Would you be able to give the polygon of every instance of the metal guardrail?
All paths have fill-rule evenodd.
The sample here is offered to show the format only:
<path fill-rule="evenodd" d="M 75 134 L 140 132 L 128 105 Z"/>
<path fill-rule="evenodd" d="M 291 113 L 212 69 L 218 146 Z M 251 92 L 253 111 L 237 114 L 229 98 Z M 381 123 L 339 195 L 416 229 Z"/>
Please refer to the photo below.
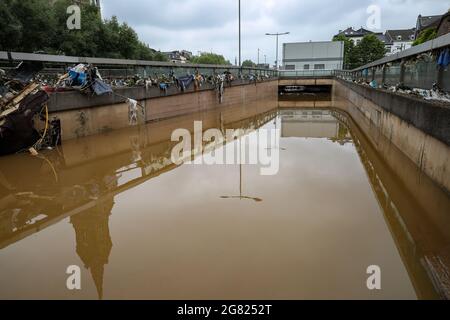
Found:
<path fill-rule="evenodd" d="M 390 56 L 385 57 L 381 59 L 360 67 L 353 70 L 336 70 L 335 75 L 341 78 L 361 82 L 372 83 L 378 87 L 393 86 L 401 84 L 406 87 L 430 90 L 436 85 L 442 90 L 446 92 L 450 92 L 450 68 L 445 69 L 437 66 L 437 59 L 436 55 L 428 55 L 429 53 L 450 47 L 450 34 L 447 34 L 427 42 Z"/>
<path fill-rule="evenodd" d="M 279 77 L 294 77 L 305 78 L 312 77 L 310 78 L 323 77 L 331 77 L 335 75 L 335 70 L 330 70 L 318 69 L 316 70 L 280 70 L 279 73 Z"/>
<path fill-rule="evenodd" d="M 390 86 L 395 86 L 399 84 L 412 88 L 427 89 L 432 89 L 435 84 L 444 91 L 450 92 L 450 68 L 445 69 L 437 67 L 436 56 L 427 55 L 417 58 L 423 54 L 450 47 L 450 34 L 447 34 L 430 41 L 393 55 L 389 56 L 352 70 L 283 70 L 278 73 L 280 77 L 314 78 L 321 77 L 335 76 L 353 81 L 366 82 L 372 82 L 379 87 Z"/>
<path fill-rule="evenodd" d="M 137 74 L 143 76 L 149 76 L 155 73 L 167 73 L 172 71 L 177 75 L 193 74 L 197 70 L 203 74 L 209 75 L 221 73 L 228 71 L 234 73 L 262 75 L 267 76 L 274 77 L 278 74 L 276 70 L 259 68 L 240 67 L 229 65 L 190 64 L 152 61 L 100 58 L 66 56 L 43 54 L 38 54 L 0 51 L 0 62 L 13 66 L 22 61 L 30 61 L 43 62 L 45 67 L 43 73 L 58 73 L 65 72 L 69 66 L 82 63 L 89 64 L 93 64 L 101 70 L 102 76 L 121 77 L 133 76 Z"/>
<path fill-rule="evenodd" d="M 400 52 L 396 54 L 385 57 L 381 59 L 360 67 L 353 70 L 350 70 L 354 72 L 358 71 L 386 64 L 386 63 L 393 62 L 414 57 L 420 54 L 450 46 L 450 33 L 416 46 L 412 47 L 409 49 Z"/>

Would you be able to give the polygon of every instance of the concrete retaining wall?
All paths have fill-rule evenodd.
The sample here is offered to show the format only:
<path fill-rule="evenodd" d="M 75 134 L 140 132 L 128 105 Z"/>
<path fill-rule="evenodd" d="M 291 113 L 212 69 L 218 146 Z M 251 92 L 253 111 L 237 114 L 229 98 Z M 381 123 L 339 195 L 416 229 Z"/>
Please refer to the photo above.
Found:
<path fill-rule="evenodd" d="M 408 157 L 418 168 L 446 190 L 450 191 L 450 109 L 445 106 L 428 102 L 418 99 L 408 97 L 381 90 L 377 90 L 353 83 L 340 80 L 336 80 L 333 88 L 334 106 L 346 110 L 345 104 L 349 101 L 355 106 L 359 113 L 375 127 L 392 143 Z"/>
<path fill-rule="evenodd" d="M 183 93 L 178 92 L 175 87 L 170 88 L 167 96 L 162 96 L 158 88 L 152 88 L 148 90 L 144 88 L 129 88 L 124 92 L 117 89 L 118 93 L 138 100 L 140 104 L 144 106 L 145 114 L 141 117 L 140 122 L 164 119 L 176 116 L 239 105 L 244 106 L 261 102 L 262 104 L 272 103 L 274 108 L 277 106 L 278 80 L 247 84 L 243 83 L 230 87 L 226 87 L 222 103 L 220 103 L 216 92 L 207 87 L 195 92 L 191 89 Z M 78 92 L 67 92 L 53 94 L 49 105 L 52 117 L 56 116 L 61 120 L 62 132 L 62 141 L 109 131 L 129 126 L 128 106 L 123 100 L 125 99 L 116 96 L 94 97 L 81 96 Z"/>

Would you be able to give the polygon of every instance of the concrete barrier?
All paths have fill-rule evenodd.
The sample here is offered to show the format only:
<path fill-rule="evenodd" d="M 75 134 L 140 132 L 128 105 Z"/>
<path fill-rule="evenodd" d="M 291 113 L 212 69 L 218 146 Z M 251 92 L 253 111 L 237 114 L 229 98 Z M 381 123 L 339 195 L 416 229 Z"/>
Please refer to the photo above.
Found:
<path fill-rule="evenodd" d="M 274 109 L 277 105 L 278 80 L 268 80 L 264 82 L 252 83 L 236 81 L 232 87 L 225 87 L 222 104 L 220 104 L 216 91 L 207 85 L 197 92 L 192 89 L 181 92 L 175 87 L 171 87 L 165 97 L 158 88 L 151 88 L 147 91 L 144 87 L 136 88 L 116 89 L 118 94 L 138 100 L 145 110 L 142 121 L 153 121 L 198 112 L 239 105 L 245 106 L 259 101 L 272 101 Z M 62 136 L 63 141 L 127 127 L 129 127 L 128 106 L 123 98 L 112 95 L 100 97 L 94 97 L 84 96 L 77 92 L 61 92 L 52 95 L 49 104 L 51 115 L 57 117 L 61 120 Z"/>
<path fill-rule="evenodd" d="M 386 91 L 380 90 L 341 80 L 336 80 L 333 89 L 333 106 L 340 109 L 345 109 L 348 103 L 353 104 L 359 115 L 350 114 L 357 119 L 360 114 L 396 147 L 402 152 L 424 173 L 445 190 L 450 191 L 450 108 L 442 104 L 428 102 L 421 99 L 401 95 Z M 383 153 L 383 149 L 378 151 Z"/>

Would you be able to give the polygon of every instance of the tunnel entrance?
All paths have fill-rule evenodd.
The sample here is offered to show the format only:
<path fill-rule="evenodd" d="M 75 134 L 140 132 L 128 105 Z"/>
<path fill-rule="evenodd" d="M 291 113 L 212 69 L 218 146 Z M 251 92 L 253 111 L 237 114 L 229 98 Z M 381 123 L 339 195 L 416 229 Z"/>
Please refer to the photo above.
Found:
<path fill-rule="evenodd" d="M 331 99 L 332 85 L 284 85 L 278 87 L 278 97 L 280 101 L 330 101 Z"/>

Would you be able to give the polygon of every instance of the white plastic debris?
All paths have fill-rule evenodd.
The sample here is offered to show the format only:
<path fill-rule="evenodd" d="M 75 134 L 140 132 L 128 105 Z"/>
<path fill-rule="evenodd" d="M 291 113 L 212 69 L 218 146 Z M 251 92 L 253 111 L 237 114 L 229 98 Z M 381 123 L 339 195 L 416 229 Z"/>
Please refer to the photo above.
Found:
<path fill-rule="evenodd" d="M 137 116 L 137 101 L 133 99 L 127 99 L 127 101 L 129 108 L 129 125 L 134 126 L 135 124 L 136 126 L 138 121 Z"/>

